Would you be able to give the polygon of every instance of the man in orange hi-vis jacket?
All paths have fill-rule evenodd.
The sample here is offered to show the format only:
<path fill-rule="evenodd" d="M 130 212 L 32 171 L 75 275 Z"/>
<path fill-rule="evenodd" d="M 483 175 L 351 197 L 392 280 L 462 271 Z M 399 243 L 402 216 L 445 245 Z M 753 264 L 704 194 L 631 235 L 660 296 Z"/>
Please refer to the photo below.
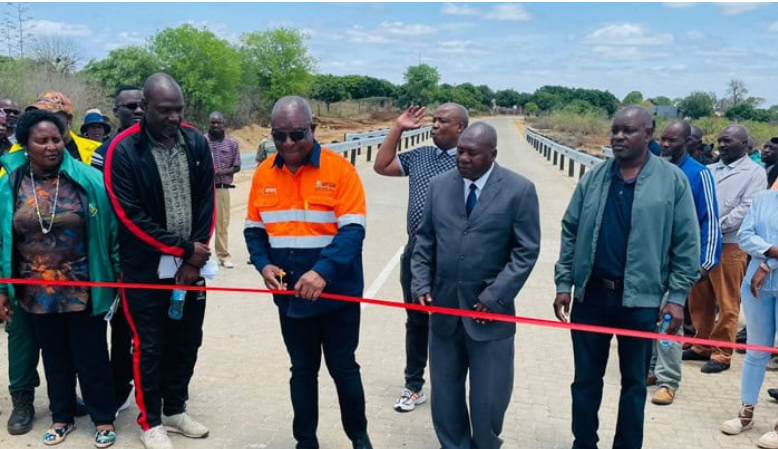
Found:
<path fill-rule="evenodd" d="M 273 295 L 278 308 L 282 335 L 292 363 L 290 388 L 294 413 L 293 430 L 298 449 L 319 448 L 316 432 L 318 417 L 318 379 L 322 350 L 338 393 L 343 426 L 355 449 L 373 449 L 368 437 L 364 393 L 355 353 L 358 344 L 360 320 L 360 304 L 318 298 L 323 293 L 361 297 L 363 290 L 362 246 L 365 234 L 365 195 L 357 171 L 342 156 L 320 146 L 315 139 L 310 105 L 301 97 L 284 97 L 275 104 L 271 117 L 272 135 L 277 153 L 264 161 L 256 170 L 249 199 L 244 233 L 252 264 L 260 272 L 268 289 L 293 291 L 294 295 Z"/>

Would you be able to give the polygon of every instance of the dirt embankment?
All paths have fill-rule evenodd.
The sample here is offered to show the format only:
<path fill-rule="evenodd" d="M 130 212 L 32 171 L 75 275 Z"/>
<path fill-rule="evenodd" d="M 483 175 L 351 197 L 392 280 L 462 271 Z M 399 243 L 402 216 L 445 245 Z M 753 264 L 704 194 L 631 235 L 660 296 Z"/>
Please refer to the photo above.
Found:
<path fill-rule="evenodd" d="M 330 143 L 334 141 L 342 141 L 345 132 L 356 132 L 391 127 L 400 113 L 393 111 L 371 113 L 362 117 L 351 118 L 317 117 L 318 126 L 316 132 L 316 139 L 322 143 Z M 237 129 L 228 129 L 227 133 L 237 140 L 243 153 L 255 150 L 263 139 L 270 138 L 270 128 L 252 124 L 252 125 Z"/>

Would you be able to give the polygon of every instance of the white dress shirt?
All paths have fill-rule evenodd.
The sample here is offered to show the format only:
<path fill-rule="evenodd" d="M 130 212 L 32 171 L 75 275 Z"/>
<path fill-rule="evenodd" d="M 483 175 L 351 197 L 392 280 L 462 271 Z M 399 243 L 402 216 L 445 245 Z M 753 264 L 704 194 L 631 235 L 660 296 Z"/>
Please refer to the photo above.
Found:
<path fill-rule="evenodd" d="M 476 189 L 476 198 L 480 200 L 480 195 L 494 167 L 494 163 L 493 162 L 488 171 L 478 179 L 475 181 L 463 178 L 464 184 L 464 200 L 466 204 L 469 193 L 470 185 L 475 183 Z"/>

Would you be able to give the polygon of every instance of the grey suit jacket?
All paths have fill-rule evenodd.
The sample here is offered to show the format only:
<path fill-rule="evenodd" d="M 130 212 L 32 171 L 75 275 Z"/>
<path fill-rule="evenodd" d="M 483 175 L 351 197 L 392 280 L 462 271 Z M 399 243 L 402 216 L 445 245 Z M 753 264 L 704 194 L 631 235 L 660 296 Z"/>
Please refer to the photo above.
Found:
<path fill-rule="evenodd" d="M 534 184 L 523 177 L 496 164 L 470 217 L 465 214 L 464 181 L 456 169 L 437 175 L 431 182 L 421 226 L 417 233 L 411 264 L 412 276 L 411 290 L 415 299 L 430 292 L 434 306 L 471 310 L 478 300 L 492 312 L 515 315 L 515 297 L 528 278 L 538 258 L 540 241 L 539 204 Z M 484 324 L 476 323 L 473 319 L 463 318 L 464 327 L 469 336 L 478 342 L 506 338 L 515 334 L 515 324 L 495 321 Z M 432 331 L 442 336 L 449 336 L 454 332 L 460 317 L 441 314 L 432 314 L 430 324 Z"/>

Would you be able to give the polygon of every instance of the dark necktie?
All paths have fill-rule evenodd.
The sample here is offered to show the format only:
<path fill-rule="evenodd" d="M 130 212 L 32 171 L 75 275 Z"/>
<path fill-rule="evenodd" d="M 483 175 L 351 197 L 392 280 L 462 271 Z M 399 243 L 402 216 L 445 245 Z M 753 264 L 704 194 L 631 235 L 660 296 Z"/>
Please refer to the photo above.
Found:
<path fill-rule="evenodd" d="M 469 193 L 466 200 L 466 211 L 468 218 L 471 214 L 471 213 L 475 207 L 477 202 L 477 198 L 476 193 L 477 187 L 474 183 L 469 186 Z"/>

